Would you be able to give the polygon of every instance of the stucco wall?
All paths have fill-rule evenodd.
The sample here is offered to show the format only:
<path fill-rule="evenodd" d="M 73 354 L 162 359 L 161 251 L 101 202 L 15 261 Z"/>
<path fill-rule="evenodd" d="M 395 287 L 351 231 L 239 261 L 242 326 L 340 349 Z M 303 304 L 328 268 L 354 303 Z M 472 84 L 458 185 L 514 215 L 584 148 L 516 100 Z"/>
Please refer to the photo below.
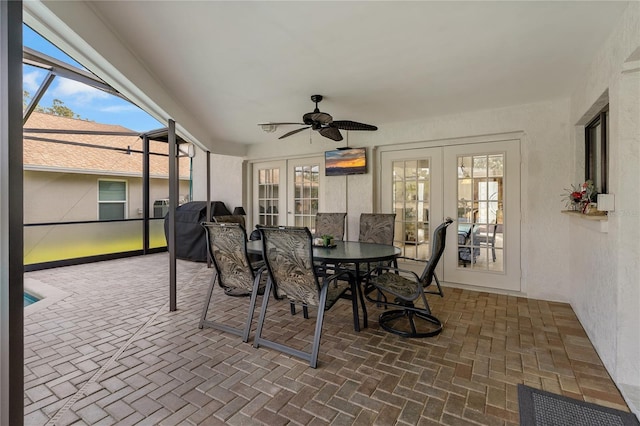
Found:
<path fill-rule="evenodd" d="M 609 192 L 615 195 L 616 210 L 609 215 L 609 232 L 604 234 L 588 230 L 578 219 L 569 223 L 571 240 L 569 266 L 573 284 L 569 300 L 605 365 L 635 413 L 640 413 L 640 280 L 640 229 L 638 225 L 640 217 L 640 176 L 638 172 L 640 159 L 640 3 L 633 3 L 628 8 L 618 26 L 602 49 L 598 52 L 571 100 L 571 124 L 582 123 L 586 114 L 591 114 L 600 96 L 607 91 L 609 99 Z M 579 127 L 574 130 L 575 153 L 581 152 L 582 137 Z M 580 178 L 583 170 L 579 162 L 573 172 L 576 179 Z"/>

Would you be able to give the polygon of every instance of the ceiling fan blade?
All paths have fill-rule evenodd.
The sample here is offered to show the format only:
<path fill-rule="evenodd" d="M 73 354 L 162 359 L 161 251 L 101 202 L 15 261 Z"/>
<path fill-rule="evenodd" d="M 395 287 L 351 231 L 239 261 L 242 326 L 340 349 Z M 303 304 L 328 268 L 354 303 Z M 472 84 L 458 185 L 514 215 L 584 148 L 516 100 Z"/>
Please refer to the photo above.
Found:
<path fill-rule="evenodd" d="M 351 130 L 358 131 L 363 130 L 370 131 L 374 131 L 378 129 L 376 126 L 357 122 L 346 120 L 338 120 L 331 123 L 330 122 L 330 126 L 340 129 L 347 130 Z"/>
<path fill-rule="evenodd" d="M 327 124 L 333 122 L 332 116 L 326 113 L 322 112 L 312 112 L 310 113 L 306 113 L 303 117 L 303 121 L 307 124 L 311 124 L 315 122 L 322 124 Z"/>
<path fill-rule="evenodd" d="M 339 141 L 343 140 L 343 138 L 339 130 L 335 127 L 324 127 L 319 130 L 319 132 L 322 136 L 326 137 L 335 141 Z"/>
<path fill-rule="evenodd" d="M 261 126 L 267 126 L 272 125 L 276 126 L 285 125 L 305 125 L 305 123 L 293 122 L 266 122 L 264 123 L 259 123 L 256 125 Z"/>
<path fill-rule="evenodd" d="M 285 134 L 278 138 L 278 139 L 282 139 L 297 133 L 309 128 L 311 127 L 309 126 L 307 127 L 305 127 L 291 131 Z"/>

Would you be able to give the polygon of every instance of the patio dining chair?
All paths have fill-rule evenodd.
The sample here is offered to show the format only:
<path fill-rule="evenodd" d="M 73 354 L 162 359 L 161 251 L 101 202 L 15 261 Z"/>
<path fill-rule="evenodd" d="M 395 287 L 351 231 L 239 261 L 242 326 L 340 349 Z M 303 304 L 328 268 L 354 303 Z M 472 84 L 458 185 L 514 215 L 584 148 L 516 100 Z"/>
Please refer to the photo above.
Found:
<path fill-rule="evenodd" d="M 263 293 L 266 277 L 264 263 L 252 264 L 249 259 L 246 248 L 246 232 L 240 224 L 234 223 L 212 223 L 206 222 L 202 224 L 206 232 L 208 253 L 215 268 L 205 301 L 199 325 L 200 330 L 205 327 L 213 328 L 241 336 L 244 343 L 248 341 L 255 303 L 257 295 Z M 246 323 L 243 329 L 235 328 L 207 319 L 208 312 L 211 307 L 212 296 L 216 281 L 227 296 L 238 296 L 251 295 Z"/>
<path fill-rule="evenodd" d="M 254 347 L 265 346 L 307 360 L 312 368 L 316 369 L 325 310 L 330 309 L 342 294 L 348 289 L 353 287 L 355 282 L 351 272 L 344 271 L 331 275 L 327 275 L 317 271 L 313 259 L 312 237 L 308 228 L 292 227 L 261 227 L 260 231 L 262 236 L 263 256 L 269 275 L 266 286 L 254 341 Z M 273 290 L 276 299 L 286 298 L 291 303 L 317 308 L 315 331 L 310 352 L 306 352 L 263 337 L 262 333 L 265 325 L 265 319 L 270 298 L 266 296 Z M 347 277 L 347 282 L 338 278 Z"/>
<path fill-rule="evenodd" d="M 387 310 L 379 315 L 379 323 L 382 328 L 392 333 L 405 337 L 429 337 L 439 334 L 442 330 L 443 325 L 439 319 L 432 315 L 426 296 L 427 293 L 444 296 L 436 274 L 435 269 L 445 249 L 446 235 L 446 229 L 454 220 L 448 218 L 435 229 L 432 241 L 431 257 L 427 260 L 422 274 L 418 276 L 415 272 L 388 266 L 378 267 L 385 272 L 372 278 L 370 282 L 372 286 L 385 296 L 383 302 L 379 298 L 375 300 L 365 295 L 369 301 L 387 306 L 399 307 L 399 309 Z M 437 290 L 428 290 L 427 288 L 435 282 Z M 415 301 L 421 301 L 422 306 L 417 306 Z M 392 296 L 394 300 L 389 300 L 386 295 Z M 419 259 L 411 259 L 419 262 Z"/>
<path fill-rule="evenodd" d="M 373 243 L 378 244 L 393 245 L 395 229 L 395 213 L 388 214 L 384 213 L 363 213 L 360 215 L 359 234 L 359 242 Z M 372 273 L 378 273 L 377 265 L 366 264 L 366 270 L 361 271 L 362 279 L 364 284 L 365 294 L 370 292 L 374 289 L 369 285 L 368 281 Z M 397 268 L 397 260 L 392 261 L 385 264 L 392 265 Z"/>
<path fill-rule="evenodd" d="M 359 241 L 364 242 L 380 244 L 393 245 L 394 235 L 394 231 L 395 213 L 388 214 L 378 213 L 363 213 L 360 215 L 359 236 Z"/>
<path fill-rule="evenodd" d="M 213 218 L 214 222 L 219 223 L 237 223 L 241 225 L 242 227 L 246 229 L 245 221 L 245 217 L 242 215 L 220 215 L 216 216 L 213 216 Z"/>
<path fill-rule="evenodd" d="M 341 241 L 344 239 L 345 225 L 345 219 L 348 213 L 322 213 L 318 212 L 315 217 L 315 237 L 319 238 L 325 235 L 331 235 L 335 241 Z"/>
<path fill-rule="evenodd" d="M 481 247 L 487 247 L 491 249 L 492 260 L 495 264 L 496 260 L 496 251 L 495 247 L 496 239 L 496 234 L 499 226 L 496 222 L 488 225 L 485 233 L 478 233 L 474 238 L 475 242 Z"/>
<path fill-rule="evenodd" d="M 325 235 L 331 235 L 335 241 L 343 241 L 345 229 L 345 221 L 347 213 L 322 213 L 318 212 L 315 217 L 315 238 L 319 238 Z M 334 271 L 336 265 L 330 265 L 322 264 L 320 266 Z M 303 314 L 304 318 L 309 319 L 307 307 L 303 305 Z M 290 307 L 292 315 L 295 315 L 296 311 L 295 304 L 291 303 Z"/>

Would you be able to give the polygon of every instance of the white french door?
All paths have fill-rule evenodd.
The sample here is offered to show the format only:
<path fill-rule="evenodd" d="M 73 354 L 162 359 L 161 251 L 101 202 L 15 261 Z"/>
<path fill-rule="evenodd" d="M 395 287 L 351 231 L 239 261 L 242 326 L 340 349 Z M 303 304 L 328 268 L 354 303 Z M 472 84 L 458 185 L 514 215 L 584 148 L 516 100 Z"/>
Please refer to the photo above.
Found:
<path fill-rule="evenodd" d="M 445 280 L 450 282 L 506 290 L 519 291 L 521 274 L 520 261 L 520 147 L 519 140 L 504 141 L 444 147 L 444 196 L 445 214 L 457 220 L 457 232 L 447 233 L 447 247 L 456 247 L 446 251 L 444 256 Z"/>
<path fill-rule="evenodd" d="M 442 165 L 442 148 L 423 148 L 399 151 L 390 151 L 382 152 L 381 183 L 381 201 L 383 213 L 395 213 L 394 245 L 402 249 L 402 256 L 425 260 L 430 257 L 430 242 L 433 231 L 442 221 L 443 204 L 442 181 L 443 174 Z M 407 263 L 404 267 L 419 272 L 423 265 Z M 442 266 L 439 265 L 439 277 L 442 273 Z"/>
<path fill-rule="evenodd" d="M 286 212 L 287 208 L 286 199 L 286 161 L 271 161 L 271 162 L 253 163 L 253 213 L 251 223 L 255 225 L 275 226 L 280 225 L 286 225 Z"/>
<path fill-rule="evenodd" d="M 324 162 L 324 157 L 315 157 L 311 158 L 288 160 L 287 209 L 287 224 L 290 226 L 307 226 L 313 234 L 315 231 L 315 216 L 321 207 L 323 201 L 321 196 L 325 177 Z"/>
<path fill-rule="evenodd" d="M 446 249 L 437 272 L 441 281 L 496 289 L 520 291 L 520 157 L 519 140 L 504 141 L 456 145 L 398 151 L 385 151 L 381 153 L 381 207 L 384 212 L 391 211 L 396 212 L 395 244 L 402 248 L 404 256 L 428 260 L 433 230 L 448 216 L 456 221 L 448 227 Z M 407 267 L 414 269 L 419 267 L 408 263 Z"/>
<path fill-rule="evenodd" d="M 323 205 L 323 187 L 325 176 L 323 156 L 310 158 L 253 163 L 253 224 L 272 226 L 280 225 L 293 226 L 307 226 L 313 233 L 315 228 L 315 215 Z"/>

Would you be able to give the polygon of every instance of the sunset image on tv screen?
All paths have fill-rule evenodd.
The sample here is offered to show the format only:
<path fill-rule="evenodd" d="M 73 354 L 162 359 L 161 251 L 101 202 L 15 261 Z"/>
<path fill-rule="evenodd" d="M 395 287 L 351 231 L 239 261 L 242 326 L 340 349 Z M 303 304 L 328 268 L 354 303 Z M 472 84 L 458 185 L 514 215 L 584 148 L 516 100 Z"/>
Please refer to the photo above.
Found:
<path fill-rule="evenodd" d="M 337 150 L 325 152 L 325 176 L 332 176 L 354 174 L 366 174 L 366 152 L 365 148 L 355 148 L 353 149 Z"/>

